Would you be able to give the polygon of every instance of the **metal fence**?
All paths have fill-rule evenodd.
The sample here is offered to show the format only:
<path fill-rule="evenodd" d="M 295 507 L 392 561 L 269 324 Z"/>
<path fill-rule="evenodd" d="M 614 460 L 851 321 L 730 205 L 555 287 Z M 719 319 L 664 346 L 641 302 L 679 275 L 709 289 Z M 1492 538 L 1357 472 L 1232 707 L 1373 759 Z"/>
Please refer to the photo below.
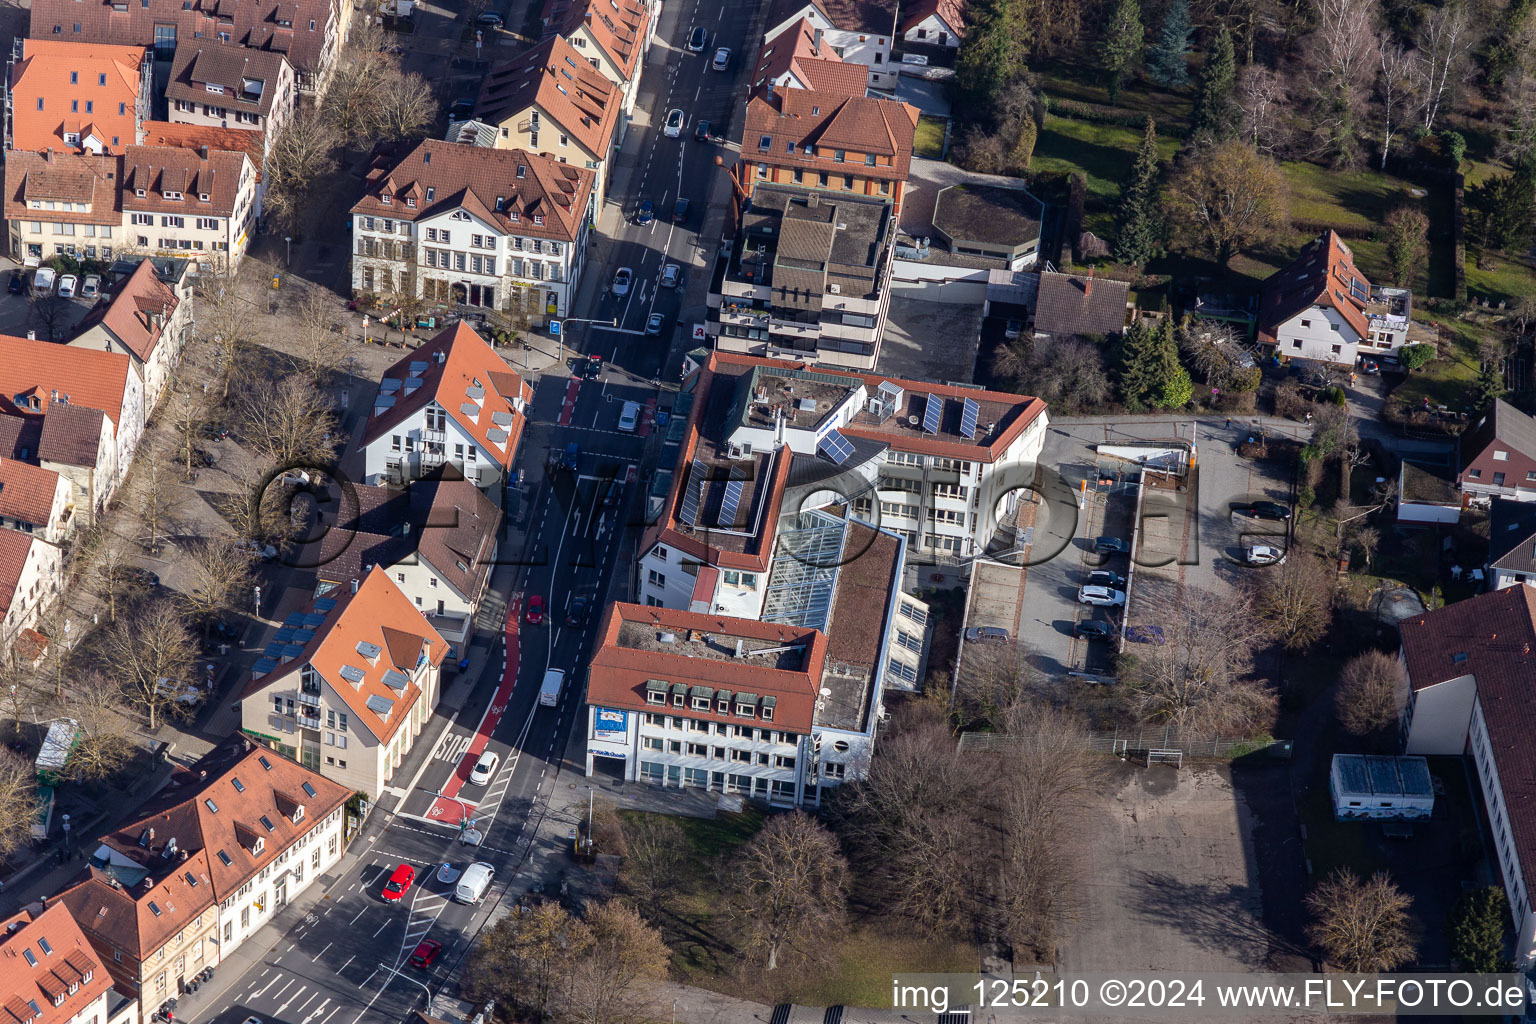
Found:
<path fill-rule="evenodd" d="M 1181 752 L 1187 758 L 1228 760 L 1256 753 L 1284 759 L 1290 757 L 1291 741 L 1275 739 L 1267 735 L 1243 738 L 1216 738 L 1205 736 L 1188 736 L 1173 728 L 1142 728 L 1089 733 L 1088 748 L 1096 752 L 1143 760 L 1149 750 Z M 1014 738 L 1004 734 L 990 733 L 965 733 L 960 737 L 958 748 L 961 753 L 982 753 L 1006 750 Z"/>

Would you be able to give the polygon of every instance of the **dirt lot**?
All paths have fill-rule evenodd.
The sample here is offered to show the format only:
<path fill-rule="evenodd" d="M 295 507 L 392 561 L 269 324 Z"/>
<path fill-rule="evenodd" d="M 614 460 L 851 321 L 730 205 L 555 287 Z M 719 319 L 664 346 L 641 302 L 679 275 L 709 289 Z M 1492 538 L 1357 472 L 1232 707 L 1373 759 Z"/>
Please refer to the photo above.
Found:
<path fill-rule="evenodd" d="M 1268 927 L 1263 919 L 1266 900 L 1260 883 L 1261 867 L 1252 836 L 1260 824 L 1243 791 L 1235 788 L 1228 768 L 1122 765 L 1111 784 L 1102 814 L 1095 821 L 1083 855 L 1085 884 L 1082 911 L 1060 953 L 1061 972 L 1149 970 L 1231 972 L 1261 970 L 1308 970 L 1310 965 L 1291 942 Z"/>

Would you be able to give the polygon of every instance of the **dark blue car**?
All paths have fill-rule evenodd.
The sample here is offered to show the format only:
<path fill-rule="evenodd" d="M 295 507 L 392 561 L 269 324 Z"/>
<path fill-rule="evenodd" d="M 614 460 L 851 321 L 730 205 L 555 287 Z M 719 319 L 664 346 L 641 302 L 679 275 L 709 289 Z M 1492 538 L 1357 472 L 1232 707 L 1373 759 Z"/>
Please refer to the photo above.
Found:
<path fill-rule="evenodd" d="M 642 200 L 639 205 L 636 221 L 641 226 L 647 225 L 653 222 L 654 218 L 654 206 L 651 200 Z"/>

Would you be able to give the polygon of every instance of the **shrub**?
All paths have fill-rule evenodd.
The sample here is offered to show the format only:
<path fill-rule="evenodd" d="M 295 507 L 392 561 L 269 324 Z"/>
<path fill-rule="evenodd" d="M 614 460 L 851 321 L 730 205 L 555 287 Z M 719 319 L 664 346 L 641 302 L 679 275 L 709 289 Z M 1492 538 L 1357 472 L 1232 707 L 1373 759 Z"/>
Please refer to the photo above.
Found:
<path fill-rule="evenodd" d="M 1420 368 L 1430 362 L 1436 353 L 1432 346 L 1425 344 L 1414 344 L 1405 346 L 1399 350 L 1398 356 L 1400 364 L 1406 371 L 1412 371 Z"/>

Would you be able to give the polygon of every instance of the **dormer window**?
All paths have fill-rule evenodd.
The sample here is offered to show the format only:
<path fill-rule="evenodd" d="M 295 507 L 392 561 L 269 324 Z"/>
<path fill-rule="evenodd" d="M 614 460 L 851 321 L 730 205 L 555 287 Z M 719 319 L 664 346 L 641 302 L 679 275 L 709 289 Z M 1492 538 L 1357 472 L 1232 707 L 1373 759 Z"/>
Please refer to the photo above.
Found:
<path fill-rule="evenodd" d="M 146 190 L 142 188 L 136 188 L 135 195 L 140 198 L 144 198 L 146 195 Z"/>
<path fill-rule="evenodd" d="M 380 195 L 381 202 L 385 205 L 392 205 L 392 198 L 390 194 L 385 193 Z"/>
<path fill-rule="evenodd" d="M 264 838 L 257 836 L 252 843 L 251 851 L 254 856 L 260 856 L 264 851 Z"/>
<path fill-rule="evenodd" d="M 533 219 L 535 225 L 542 225 L 544 222 L 544 216 L 536 214 Z"/>
<path fill-rule="evenodd" d="M 206 202 L 210 201 L 210 194 L 205 192 L 199 192 L 199 201 Z"/>
<path fill-rule="evenodd" d="M 296 824 L 302 822 L 305 810 L 303 805 L 298 805 L 295 808 L 291 817 L 291 821 Z"/>
<path fill-rule="evenodd" d="M 163 194 L 164 199 L 168 200 L 181 201 L 183 198 L 183 194 L 178 191 L 165 191 Z"/>

